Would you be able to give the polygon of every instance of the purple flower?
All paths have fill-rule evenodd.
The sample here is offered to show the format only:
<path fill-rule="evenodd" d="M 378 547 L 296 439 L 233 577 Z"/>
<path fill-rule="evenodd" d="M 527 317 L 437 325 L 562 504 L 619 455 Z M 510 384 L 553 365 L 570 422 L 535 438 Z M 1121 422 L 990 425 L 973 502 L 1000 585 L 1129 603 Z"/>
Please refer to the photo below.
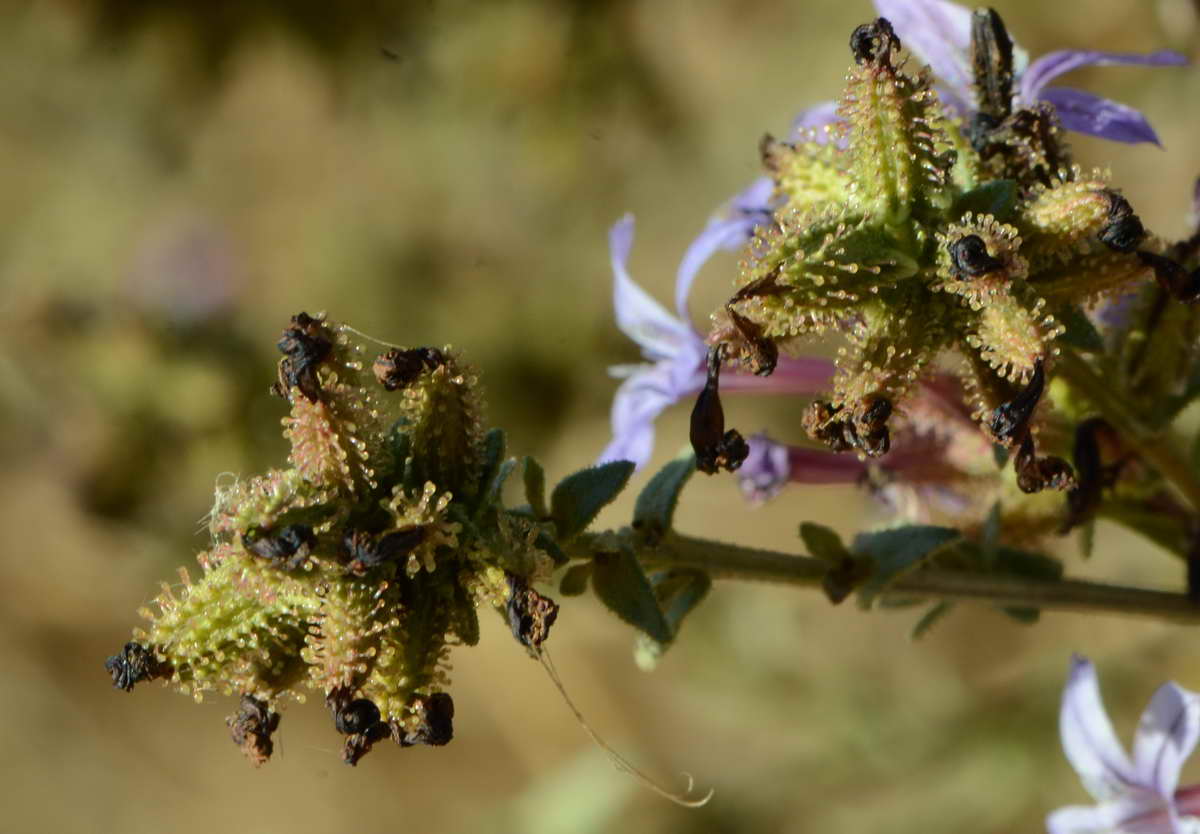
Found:
<path fill-rule="evenodd" d="M 676 303 L 679 316 L 674 316 L 635 283 L 628 272 L 627 262 L 633 242 L 634 222 L 632 215 L 626 215 L 610 230 L 610 250 L 614 281 L 614 306 L 618 327 L 638 344 L 650 364 L 613 367 L 609 372 L 624 379 L 615 396 L 611 415 L 613 438 L 599 458 L 600 462 L 623 459 L 644 465 L 653 450 L 654 420 L 667 406 L 698 393 L 704 385 L 707 345 L 687 317 L 687 297 L 697 272 L 717 249 L 737 249 L 751 239 L 757 226 L 770 220 L 770 181 L 758 180 L 733 200 L 728 215 L 711 221 L 687 250 L 677 274 Z M 812 358 L 782 359 L 768 379 L 734 371 L 722 377 L 722 392 L 789 393 L 816 393 L 828 388 L 834 367 L 828 360 Z"/>
<path fill-rule="evenodd" d="M 1158 689 L 1143 714 L 1135 734 L 1132 760 L 1120 745 L 1101 699 L 1094 666 L 1078 654 L 1073 659 L 1060 711 L 1060 732 L 1064 752 L 1089 793 L 1097 800 L 1096 805 L 1063 807 L 1048 815 L 1047 828 L 1050 834 L 1096 834 L 1107 830 L 1129 834 L 1183 834 L 1200 826 L 1200 786 L 1178 788 L 1179 770 L 1200 739 L 1200 696 L 1169 682 Z"/>
<path fill-rule="evenodd" d="M 838 484 L 857 483 L 867 474 L 867 464 L 855 455 L 839 454 L 823 450 L 777 443 L 763 432 L 748 439 L 749 453 L 736 473 L 743 493 L 749 501 L 758 503 L 772 498 L 789 483 L 824 484 Z"/>
<path fill-rule="evenodd" d="M 1049 82 L 1060 75 L 1087 65 L 1134 64 L 1160 66 L 1187 64 L 1187 58 L 1167 49 L 1143 55 L 1080 50 L 1062 50 L 1047 54 L 1029 64 L 1026 52 L 1014 46 L 1014 64 L 1019 78 L 1013 104 L 1024 109 L 1044 100 L 1054 105 L 1064 128 L 1126 143 L 1149 142 L 1160 144 L 1154 131 L 1141 113 L 1125 105 L 1083 91 L 1066 88 L 1046 88 Z M 874 0 L 878 13 L 887 18 L 905 46 L 927 64 L 944 84 L 938 89 L 943 99 L 952 109 L 964 114 L 972 109 L 971 12 L 967 8 L 942 0 Z"/>

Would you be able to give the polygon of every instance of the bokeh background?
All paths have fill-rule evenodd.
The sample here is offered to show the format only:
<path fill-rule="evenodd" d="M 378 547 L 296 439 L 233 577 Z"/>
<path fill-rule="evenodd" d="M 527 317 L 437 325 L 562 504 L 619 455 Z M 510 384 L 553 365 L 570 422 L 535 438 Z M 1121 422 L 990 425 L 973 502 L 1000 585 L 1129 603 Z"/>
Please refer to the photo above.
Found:
<path fill-rule="evenodd" d="M 632 664 L 632 632 L 589 598 L 567 599 L 550 645 L 561 674 L 590 723 L 633 760 L 668 783 L 685 769 L 717 794 L 704 810 L 683 811 L 639 788 L 591 745 L 536 663 L 489 617 L 481 646 L 455 656 L 456 741 L 444 749 L 381 747 L 353 770 L 339 762 L 340 742 L 318 702 L 287 709 L 274 761 L 255 772 L 230 742 L 222 719 L 234 706 L 218 698 L 196 705 L 155 684 L 128 696 L 111 688 L 102 661 L 126 640 L 137 609 L 204 544 L 203 521 L 218 472 L 254 473 L 283 456 L 282 402 L 269 396 L 279 332 L 294 312 L 323 310 L 387 341 L 460 347 L 484 371 L 493 423 L 508 429 L 512 451 L 540 456 L 553 477 L 590 463 L 608 440 L 609 365 L 638 358 L 612 323 L 606 229 L 626 210 L 639 217 L 632 272 L 653 294 L 668 302 L 678 256 L 712 210 L 756 175 L 756 141 L 766 129 L 782 135 L 799 108 L 839 92 L 850 29 L 873 16 L 867 1 L 663 0 L 423 0 L 419 2 L 8 0 L 0 3 L 0 468 L 0 730 L 0 831 L 143 832 L 972 832 L 1038 831 L 1048 809 L 1086 799 L 1057 744 L 1057 705 L 1070 651 L 1096 659 L 1119 731 L 1127 737 L 1152 690 L 1167 677 L 1200 689 L 1194 633 L 1150 621 L 1050 613 L 1027 629 L 986 608 L 963 607 L 919 643 L 908 640 L 914 612 L 861 612 L 791 588 L 720 585 L 652 675 Z M 1158 128 L 1165 150 L 1076 141 L 1083 162 L 1108 166 L 1147 224 L 1169 236 L 1184 232 L 1192 179 L 1200 170 L 1200 73 L 1195 69 L 1106 68 L 1078 72 L 1068 82 L 1138 105 Z M 997 3 L 1032 55 L 1064 46 L 1197 54 L 1198 8 L 1187 0 Z M 765 507 L 747 507 L 730 476 L 693 482 L 678 519 L 686 532 L 792 549 L 799 520 L 821 520 L 849 533 L 878 519 L 868 499 L 851 488 L 792 489 Z M 1060 549 L 1074 574 L 1178 588 L 1183 570 L 1166 555 L 1112 528 L 1101 528 L 1100 548 L 1087 563 L 1069 541 Z M 796 402 L 729 402 L 736 425 L 798 439 Z M 716 258 L 704 273 L 692 308 L 702 311 L 727 293 L 734 257 Z M 661 420 L 656 464 L 674 455 L 685 438 L 686 407 Z M 614 526 L 629 517 L 625 499 L 601 517 Z"/>

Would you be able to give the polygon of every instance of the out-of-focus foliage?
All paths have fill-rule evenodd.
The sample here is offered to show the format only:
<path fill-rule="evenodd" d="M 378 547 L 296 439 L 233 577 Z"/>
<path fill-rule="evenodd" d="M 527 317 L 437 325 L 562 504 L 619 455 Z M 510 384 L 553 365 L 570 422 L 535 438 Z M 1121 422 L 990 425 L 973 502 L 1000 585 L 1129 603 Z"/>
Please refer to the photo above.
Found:
<path fill-rule="evenodd" d="M 680 253 L 709 210 L 756 174 L 755 141 L 765 129 L 783 133 L 796 109 L 839 92 L 849 30 L 872 16 L 869 4 L 720 2 L 305 4 L 59 2 L 0 3 L 0 451 L 0 514 L 9 540 L 0 563 L 0 702 L 5 710 L 7 824 L 15 830 L 94 831 L 393 831 L 402 826 L 427 831 L 990 831 L 1035 830 L 1045 810 L 1083 798 L 1056 745 L 1055 710 L 1069 650 L 1084 651 L 1102 666 L 1113 716 L 1132 716 L 1161 679 L 1197 688 L 1184 631 L 1163 625 L 1049 615 L 1033 637 L 986 610 L 966 611 L 913 647 L 898 619 L 830 609 L 822 599 L 786 590 L 718 585 L 651 677 L 632 664 L 632 635 L 590 600 L 566 600 L 552 647 L 558 667 L 591 722 L 645 768 L 667 775 L 686 768 L 718 794 L 704 811 L 683 811 L 634 790 L 592 750 L 536 665 L 486 616 L 484 644 L 456 674 L 457 741 L 448 748 L 392 751 L 353 770 L 337 763 L 336 750 L 309 747 L 326 718 L 320 707 L 291 709 L 272 764 L 250 775 L 218 728 L 231 704 L 181 710 L 177 697 L 152 685 L 135 700 L 113 692 L 101 665 L 155 579 L 205 546 L 200 519 L 212 505 L 212 472 L 255 472 L 285 451 L 277 431 L 284 408 L 263 393 L 273 380 L 277 330 L 294 312 L 324 309 L 374 335 L 406 344 L 455 344 L 481 368 L 494 424 L 506 427 L 513 454 L 537 453 L 553 473 L 571 472 L 593 460 L 607 439 L 608 365 L 635 357 L 612 324 L 605 230 L 626 209 L 642 216 L 637 271 L 664 298 Z M 1106 74 L 1104 91 L 1149 113 L 1167 151 L 1075 144 L 1085 164 L 1109 164 L 1148 225 L 1179 232 L 1197 169 L 1194 72 Z M 1000 9 L 1034 55 L 1064 45 L 1136 51 L 1167 45 L 1194 53 L 1197 14 L 1186 1 L 1097 5 L 1086 14 L 1022 1 Z M 796 492 L 757 512 L 743 506 L 731 480 L 693 483 L 674 520 L 681 531 L 793 548 L 798 518 L 824 519 L 844 533 L 861 527 L 865 504 L 850 489 Z M 734 258 L 705 272 L 694 309 L 708 309 L 730 292 Z M 1178 583 L 1176 564 L 1151 550 L 1131 581 Z M 1104 574 L 1106 552 L 1145 546 L 1101 525 L 1092 568 Z M 686 438 L 683 413 L 661 423 L 659 467 Z M 767 403 L 737 415 L 740 424 L 796 419 L 793 406 Z M 629 518 L 638 485 L 600 520 Z"/>

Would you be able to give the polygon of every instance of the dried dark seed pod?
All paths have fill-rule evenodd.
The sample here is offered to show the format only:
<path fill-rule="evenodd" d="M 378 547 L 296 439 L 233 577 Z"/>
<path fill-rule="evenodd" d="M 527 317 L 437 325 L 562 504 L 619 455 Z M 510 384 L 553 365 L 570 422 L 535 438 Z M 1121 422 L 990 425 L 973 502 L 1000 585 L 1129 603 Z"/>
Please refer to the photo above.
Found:
<path fill-rule="evenodd" d="M 802 425 L 813 439 L 826 444 L 833 452 L 843 452 L 857 447 L 857 437 L 848 423 L 835 417 L 842 409 L 824 401 L 814 401 L 806 410 L 802 418 Z"/>
<path fill-rule="evenodd" d="M 294 524 L 281 528 L 276 534 L 254 527 L 242 536 L 243 546 L 249 551 L 260 557 L 268 560 L 286 570 L 294 570 L 302 565 L 316 546 L 317 540 L 313 530 L 310 526 L 302 524 Z"/>
<path fill-rule="evenodd" d="M 1098 435 L 1103 432 L 1111 432 L 1109 424 L 1102 417 L 1092 417 L 1081 422 L 1076 428 L 1073 455 L 1076 484 L 1067 494 L 1067 516 L 1059 532 L 1064 534 L 1093 516 L 1102 498 L 1102 490 L 1114 485 L 1122 465 L 1120 461 L 1107 467 L 1103 463 Z"/>
<path fill-rule="evenodd" d="M 356 766 L 359 760 L 371 750 L 374 744 L 390 735 L 390 726 L 382 721 L 369 726 L 362 732 L 349 735 L 346 740 L 343 750 L 343 761 L 350 766 Z"/>
<path fill-rule="evenodd" d="M 522 578 L 508 573 L 510 591 L 506 609 L 510 627 L 515 638 L 528 649 L 535 652 L 547 638 L 550 630 L 558 615 L 559 605 L 530 587 Z"/>
<path fill-rule="evenodd" d="M 348 567 L 350 571 L 359 574 L 379 565 L 405 557 L 426 540 L 428 529 L 425 525 L 412 525 L 383 535 L 377 540 L 370 534 L 365 531 L 349 528 L 343 534 L 342 545 L 343 553 L 350 559 Z"/>
<path fill-rule="evenodd" d="M 1115 191 L 1106 191 L 1109 202 L 1109 211 L 1106 224 L 1098 236 L 1101 241 L 1114 250 L 1127 253 L 1135 250 L 1145 238 L 1145 228 L 1126 199 Z"/>
<path fill-rule="evenodd" d="M 990 255 L 982 238 L 973 234 L 962 237 L 950 244 L 949 249 L 955 276 L 961 280 L 978 277 L 1003 268 L 1004 264 L 1001 260 Z"/>
<path fill-rule="evenodd" d="M 1137 251 L 1137 256 L 1142 263 L 1154 270 L 1156 280 L 1162 288 L 1177 300 L 1187 304 L 1193 304 L 1200 300 L 1200 268 L 1190 273 L 1182 265 L 1171 259 L 1161 255 L 1144 251 Z"/>
<path fill-rule="evenodd" d="M 407 730 L 397 723 L 393 723 L 390 728 L 393 740 L 403 748 L 420 744 L 434 746 L 444 746 L 453 739 L 453 728 L 454 706 L 451 696 L 447 693 L 439 692 L 424 699 L 420 708 L 422 714 L 420 723 L 415 730 Z"/>
<path fill-rule="evenodd" d="M 233 740 L 256 766 L 265 763 L 273 753 L 272 735 L 279 725 L 281 717 L 278 713 L 271 710 L 266 702 L 248 694 L 242 694 L 238 713 L 225 719 Z"/>
<path fill-rule="evenodd" d="M 978 153 L 983 154 L 992 141 L 992 135 L 1000 126 L 1001 120 L 985 112 L 977 111 L 971 115 L 965 130 L 966 135 L 973 149 Z"/>
<path fill-rule="evenodd" d="M 1011 115 L 1012 89 L 1014 79 L 1013 60 L 1013 45 L 1002 20 L 994 8 L 976 10 L 972 18 L 972 57 L 975 89 L 979 112 L 985 114 L 996 123 Z"/>
<path fill-rule="evenodd" d="M 359 698 L 350 701 L 336 710 L 334 720 L 337 731 L 345 735 L 362 734 L 381 721 L 381 715 L 377 706 L 370 699 Z"/>
<path fill-rule="evenodd" d="M 1028 431 L 1029 422 L 1044 392 L 1045 380 L 1042 360 L 1036 360 L 1029 382 L 1010 400 L 998 406 L 994 409 L 989 422 L 989 428 L 994 441 L 1008 447 L 1012 446 L 1019 442 Z"/>
<path fill-rule="evenodd" d="M 121 653 L 108 657 L 105 663 L 105 669 L 111 674 L 114 688 L 130 692 L 136 683 L 161 677 L 170 673 L 170 666 L 159 661 L 153 649 L 131 641 L 125 644 Z"/>
<path fill-rule="evenodd" d="M 1075 486 L 1074 474 L 1070 465 L 1060 458 L 1052 456 L 1037 458 L 1032 433 L 1026 431 L 1014 460 L 1014 467 L 1017 477 L 1017 485 L 1024 493 L 1035 493 L 1047 488 L 1059 490 L 1069 490 Z"/>
<path fill-rule="evenodd" d="M 446 361 L 445 355 L 439 349 L 427 347 L 404 350 L 396 348 L 378 356 L 373 363 L 373 372 L 378 382 L 388 391 L 393 391 L 407 386 L 417 379 L 421 373 L 443 366 Z"/>
<path fill-rule="evenodd" d="M 288 398 L 293 387 L 298 389 L 313 404 L 319 400 L 321 391 L 318 377 L 316 372 L 317 366 L 329 356 L 333 345 L 332 339 L 324 327 L 324 321 L 302 312 L 292 317 L 291 324 L 284 332 L 276 347 L 285 355 L 278 367 L 279 378 L 271 390 L 280 396 Z"/>
<path fill-rule="evenodd" d="M 698 397 L 692 412 L 690 427 L 690 441 L 697 458 L 697 470 L 713 475 L 721 468 L 731 471 L 736 471 L 749 453 L 748 445 L 739 433 L 732 429 L 726 431 L 723 410 L 719 396 L 719 377 L 724 348 L 718 347 L 709 348 L 706 384 Z"/>
<path fill-rule="evenodd" d="M 727 305 L 727 311 L 732 321 L 748 348 L 748 366 L 755 375 L 767 377 L 774 371 L 778 361 L 779 350 L 776 344 L 764 336 L 762 327 L 734 310 L 731 305 Z"/>
<path fill-rule="evenodd" d="M 871 23 L 859 25 L 852 33 L 849 44 L 854 60 L 859 64 L 876 63 L 883 67 L 892 69 L 891 60 L 892 53 L 900 50 L 901 44 L 890 23 L 887 19 L 880 17 Z"/>

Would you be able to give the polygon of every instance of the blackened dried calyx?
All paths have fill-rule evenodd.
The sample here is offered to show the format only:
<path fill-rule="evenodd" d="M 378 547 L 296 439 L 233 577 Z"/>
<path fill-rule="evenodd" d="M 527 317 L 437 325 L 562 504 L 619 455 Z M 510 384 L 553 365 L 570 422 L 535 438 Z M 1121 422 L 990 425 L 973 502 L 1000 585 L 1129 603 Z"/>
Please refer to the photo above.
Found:
<path fill-rule="evenodd" d="M 247 550 L 285 570 L 294 570 L 302 565 L 316 546 L 317 540 L 313 530 L 310 526 L 302 524 L 292 524 L 284 527 L 277 531 L 265 531 L 260 528 L 252 528 L 242 536 L 243 545 Z"/>
<path fill-rule="evenodd" d="M 971 234 L 963 237 L 950 244 L 949 250 L 955 275 L 960 280 L 978 277 L 1003 268 L 1003 262 L 989 254 L 986 244 L 980 236 Z"/>
<path fill-rule="evenodd" d="M 317 368 L 329 355 L 332 349 L 333 341 L 321 318 L 314 318 L 302 312 L 292 318 L 290 326 L 285 330 L 277 346 L 284 356 L 279 365 L 279 378 L 272 389 L 277 395 L 288 398 L 292 388 L 298 388 L 309 401 L 315 403 L 320 399 L 321 392 Z"/>
<path fill-rule="evenodd" d="M 557 619 L 559 607 L 553 600 L 542 595 L 528 585 L 524 579 L 510 573 L 508 577 L 510 592 L 506 608 L 510 627 L 515 638 L 532 652 L 536 652 L 547 638 L 551 627 Z"/>
<path fill-rule="evenodd" d="M 1200 268 L 1190 272 L 1177 262 L 1165 256 L 1145 251 L 1137 251 L 1137 256 L 1143 265 L 1153 269 L 1156 280 L 1162 288 L 1174 298 L 1186 304 L 1193 304 L 1200 300 Z"/>
<path fill-rule="evenodd" d="M 110 673 L 114 687 L 130 693 L 136 683 L 165 676 L 171 673 L 171 667 L 167 664 L 159 661 L 154 650 L 131 641 L 125 644 L 121 653 L 108 657 L 105 663 L 105 669 Z"/>
<path fill-rule="evenodd" d="M 850 48 L 855 61 L 859 64 L 873 63 L 889 69 L 893 69 L 891 62 L 892 53 L 900 51 L 901 43 L 889 21 L 881 17 L 870 23 L 858 26 L 852 33 L 850 40 Z"/>
<path fill-rule="evenodd" d="M 442 351 L 436 348 L 424 347 L 405 350 L 397 348 L 380 355 L 374 360 L 373 371 L 378 382 L 388 391 L 394 391 L 409 385 L 425 372 L 437 369 L 445 364 L 446 358 Z"/>
<path fill-rule="evenodd" d="M 343 553 L 349 560 L 348 568 L 352 573 L 361 574 L 367 570 L 389 562 L 393 562 L 405 557 L 426 540 L 428 528 L 422 525 L 411 525 L 383 535 L 377 538 L 366 531 L 350 528 L 343 533 L 342 546 Z"/>
<path fill-rule="evenodd" d="M 1014 78 L 1013 45 L 1002 20 L 994 8 L 976 10 L 972 18 L 972 58 L 976 96 L 978 103 L 978 113 L 994 126 L 1011 114 L 1012 90 Z"/>
<path fill-rule="evenodd" d="M 804 427 L 812 438 L 826 444 L 834 452 L 857 450 L 871 457 L 880 457 L 890 451 L 890 432 L 886 424 L 893 411 L 892 402 L 884 396 L 876 395 L 862 399 L 853 416 L 847 416 L 844 408 L 825 401 L 814 401 L 804 414 L 802 421 Z"/>
<path fill-rule="evenodd" d="M 232 739 L 255 765 L 261 765 L 269 759 L 273 752 L 272 735 L 280 724 L 280 715 L 270 709 L 268 703 L 249 694 L 242 694 L 238 713 L 228 718 L 226 722 L 230 729 Z"/>
<path fill-rule="evenodd" d="M 724 352 L 721 346 L 708 349 L 706 384 L 698 396 L 691 415 L 690 428 L 690 441 L 697 459 L 697 470 L 713 475 L 720 469 L 734 471 L 739 468 L 749 453 L 749 448 L 742 436 L 735 429 L 726 430 L 723 410 L 719 395 L 719 375 Z"/>
<path fill-rule="evenodd" d="M 391 726 L 392 737 L 402 748 L 416 745 L 443 746 L 449 743 L 453 738 L 454 703 L 450 695 L 444 691 L 425 697 L 417 709 L 421 719 L 415 729 L 407 729 L 395 721 Z"/>
<path fill-rule="evenodd" d="M 1103 433 L 1112 434 L 1111 428 L 1102 417 L 1092 417 L 1082 421 L 1076 428 L 1073 455 L 1077 484 L 1067 493 L 1067 515 L 1059 532 L 1064 535 L 1074 527 L 1087 521 L 1093 517 L 1101 501 L 1103 488 L 1114 486 L 1124 461 L 1103 465 L 1099 437 Z"/>
<path fill-rule="evenodd" d="M 1109 211 L 1106 224 L 1099 234 L 1099 240 L 1115 251 L 1126 253 L 1133 252 L 1141 243 L 1146 235 L 1143 225 L 1126 199 L 1115 191 L 1105 191 L 1109 201 Z"/>
<path fill-rule="evenodd" d="M 993 410 L 988 426 L 993 441 L 1009 448 L 1016 447 L 1018 451 L 1014 458 L 1014 466 L 1018 486 L 1023 492 L 1034 493 L 1049 488 L 1063 490 L 1075 487 L 1074 472 L 1067 462 L 1057 457 L 1037 457 L 1035 445 L 1030 427 L 1033 415 L 1044 391 L 1045 381 L 1043 362 L 1039 359 L 1028 382 L 1016 395 Z"/>

